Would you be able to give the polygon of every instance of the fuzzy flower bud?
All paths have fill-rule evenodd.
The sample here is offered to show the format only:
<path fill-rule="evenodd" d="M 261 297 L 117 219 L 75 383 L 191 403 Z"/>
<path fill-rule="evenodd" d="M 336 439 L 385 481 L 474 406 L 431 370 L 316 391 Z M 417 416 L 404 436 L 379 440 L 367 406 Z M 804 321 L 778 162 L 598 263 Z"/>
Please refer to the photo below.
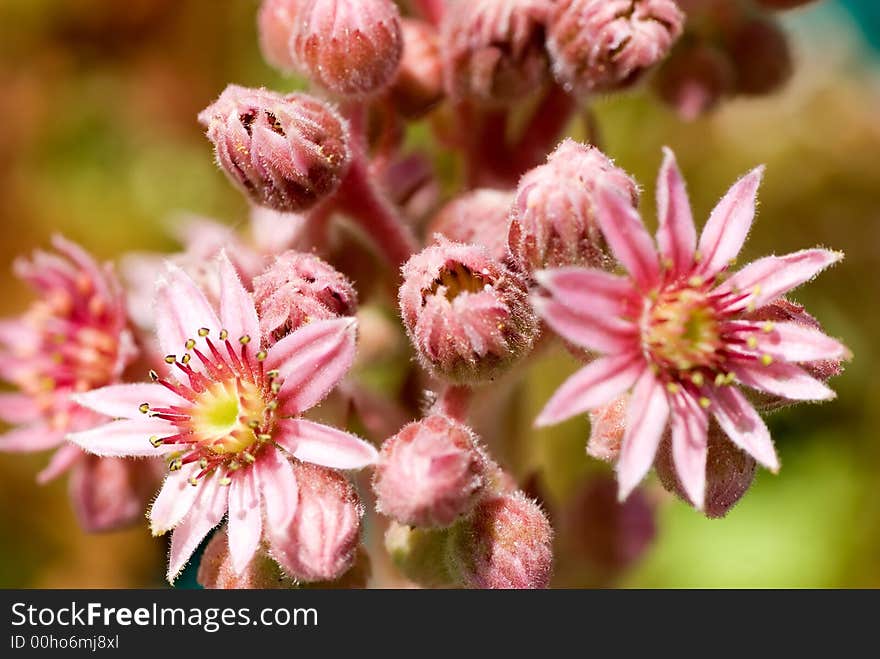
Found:
<path fill-rule="evenodd" d="M 450 533 L 447 559 L 450 572 L 457 581 L 470 588 L 489 589 L 539 589 L 548 587 L 552 572 L 552 528 L 540 507 L 518 491 L 514 494 L 488 498 L 479 503 L 471 517 L 454 527 Z"/>
<path fill-rule="evenodd" d="M 442 29 L 443 52 L 446 58 L 446 84 L 450 95 L 457 99 L 467 99 L 483 104 L 504 104 L 509 103 L 539 88 L 548 76 L 548 63 L 544 45 L 544 24 L 550 4 L 547 0 L 471 0 L 458 3 L 454 10 L 448 11 Z"/>
<path fill-rule="evenodd" d="M 296 587 L 296 582 L 283 574 L 278 564 L 264 552 L 257 551 L 242 573 L 238 573 L 234 568 L 230 554 L 227 528 L 225 526 L 216 532 L 208 544 L 202 556 L 197 575 L 197 581 L 204 589 L 222 589 L 226 590 L 243 589 L 291 589 Z"/>
<path fill-rule="evenodd" d="M 291 72 L 296 69 L 296 65 L 291 55 L 289 43 L 296 26 L 298 8 L 302 5 L 302 0 L 265 0 L 259 10 L 257 20 L 259 43 L 264 59 L 271 65 L 284 72 Z"/>
<path fill-rule="evenodd" d="M 216 101 L 199 115 L 199 121 L 207 128 L 207 135 L 214 145 L 218 164 L 232 181 L 255 203 L 285 212 L 306 210 L 330 194 L 338 187 L 350 161 L 347 126 L 338 114 L 322 101 L 304 94 L 283 95 L 263 89 L 250 89 L 230 84 Z"/>
<path fill-rule="evenodd" d="M 353 284 L 343 275 L 330 265 L 315 255 L 291 250 L 277 256 L 274 263 L 263 273 L 253 279 L 254 297 L 265 345 L 273 344 L 308 322 L 355 315 L 357 308 L 357 295 Z"/>
<path fill-rule="evenodd" d="M 403 39 L 398 8 L 391 0 L 302 0 L 296 21 L 297 26 L 288 45 L 299 69 L 313 81 L 330 91 L 343 96 L 361 96 L 379 91 L 393 80 L 403 53 Z"/>
<path fill-rule="evenodd" d="M 731 442 L 727 438 L 716 422 L 712 421 L 709 426 L 707 444 L 705 500 L 702 512 L 709 518 L 722 518 L 739 502 L 753 482 L 757 465 L 754 459 Z M 658 477 L 664 488 L 689 504 L 689 499 L 677 474 L 672 453 L 671 442 L 668 431 L 658 450 L 654 465 Z"/>
<path fill-rule="evenodd" d="M 161 477 L 162 463 L 158 461 L 139 461 L 107 457 L 102 458 L 92 455 L 84 455 L 72 468 L 69 483 L 69 491 L 72 504 L 81 527 L 88 532 L 101 532 L 112 531 L 130 525 L 141 517 L 144 510 L 150 500 Z"/>
<path fill-rule="evenodd" d="M 685 17 L 673 0 L 558 0 L 554 5 L 547 25 L 547 47 L 551 56 L 555 77 L 567 89 L 576 93 L 605 92 L 627 87 L 639 79 L 644 72 L 664 58 L 683 31 Z"/>
<path fill-rule="evenodd" d="M 723 51 L 709 44 L 697 42 L 674 50 L 671 56 L 663 65 L 656 78 L 655 87 L 660 98 L 677 112 L 684 121 L 691 121 L 715 108 L 724 96 L 734 91 L 735 77 L 731 60 Z"/>
<path fill-rule="evenodd" d="M 510 209 L 514 197 L 512 192 L 487 188 L 470 191 L 448 202 L 433 218 L 427 232 L 428 236 L 438 233 L 453 241 L 481 245 L 486 248 L 494 259 L 505 261 L 508 255 L 506 236 Z"/>
<path fill-rule="evenodd" d="M 594 458 L 607 462 L 614 462 L 619 455 L 626 427 L 626 411 L 630 397 L 629 393 L 624 393 L 608 403 L 593 410 L 589 414 L 591 425 L 591 432 L 587 446 L 587 454 Z"/>
<path fill-rule="evenodd" d="M 548 158 L 547 162 L 525 174 L 520 181 L 511 210 L 508 238 L 508 247 L 514 263 L 524 272 L 531 273 L 538 269 L 577 265 L 605 268 L 612 263 L 596 219 L 596 194 L 599 187 L 612 187 L 636 206 L 638 202 L 638 189 L 634 181 L 599 150 L 567 139 Z"/>
<path fill-rule="evenodd" d="M 373 484 L 377 499 L 377 510 L 403 524 L 420 527 L 446 527 L 471 510 L 484 488 L 485 459 L 477 444 L 474 434 L 467 427 L 441 415 L 432 415 L 404 427 L 398 434 L 386 441 L 382 448 L 380 461 L 375 473 Z"/>
<path fill-rule="evenodd" d="M 525 285 L 520 277 L 492 258 L 486 249 L 479 246 L 454 243 L 442 238 L 438 242 L 412 257 L 402 268 L 403 282 L 399 294 L 399 302 L 404 325 L 425 367 L 437 375 L 458 383 L 471 383 L 490 380 L 501 373 L 530 349 L 537 329 L 537 321 L 528 299 Z"/>
<path fill-rule="evenodd" d="M 786 35 L 780 26 L 772 19 L 763 17 L 755 17 L 740 25 L 731 36 L 728 48 L 735 68 L 737 92 L 747 95 L 764 95 L 774 92 L 788 81 L 793 71 L 793 59 Z"/>
<path fill-rule="evenodd" d="M 309 582 L 334 580 L 345 574 L 353 565 L 356 557 L 363 508 L 352 484 L 337 471 L 303 462 L 293 464 L 299 491 L 299 501 L 294 519 L 289 528 L 282 531 L 272 529 L 274 557 L 282 567 L 299 580 Z"/>
<path fill-rule="evenodd" d="M 398 111 L 406 118 L 419 118 L 441 101 L 445 93 L 443 82 L 443 68 L 438 34 L 435 28 L 427 22 L 406 18 L 401 21 L 404 49 L 397 76 L 391 88 L 391 96 Z"/>

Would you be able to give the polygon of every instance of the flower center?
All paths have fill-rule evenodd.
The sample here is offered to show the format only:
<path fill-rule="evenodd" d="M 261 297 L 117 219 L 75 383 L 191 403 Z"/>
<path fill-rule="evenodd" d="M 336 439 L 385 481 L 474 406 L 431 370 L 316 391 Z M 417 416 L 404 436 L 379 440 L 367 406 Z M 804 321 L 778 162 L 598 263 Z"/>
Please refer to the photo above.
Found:
<path fill-rule="evenodd" d="M 660 294 L 647 311 L 642 333 L 643 345 L 654 361 L 664 367 L 684 371 L 700 367 L 715 367 L 718 362 L 718 351 L 721 346 L 720 326 L 714 307 L 701 290 L 681 289 Z"/>
<path fill-rule="evenodd" d="M 215 383 L 197 396 L 194 402 L 191 417 L 192 431 L 206 448 L 218 454 L 238 453 L 247 449 L 258 440 L 253 428 L 264 419 L 265 407 L 261 394 L 254 384 L 240 379 Z"/>
<path fill-rule="evenodd" d="M 462 263 L 450 262 L 442 269 L 429 290 L 429 294 L 443 294 L 450 303 L 463 292 L 476 293 L 482 291 L 488 283 L 487 277 L 475 272 Z"/>

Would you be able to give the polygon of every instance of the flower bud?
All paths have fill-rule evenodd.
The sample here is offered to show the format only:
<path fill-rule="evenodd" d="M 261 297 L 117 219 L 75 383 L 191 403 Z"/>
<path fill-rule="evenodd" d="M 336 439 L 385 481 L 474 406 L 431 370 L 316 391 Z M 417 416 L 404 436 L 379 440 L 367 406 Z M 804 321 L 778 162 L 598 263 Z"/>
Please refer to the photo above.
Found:
<path fill-rule="evenodd" d="M 715 108 L 724 96 L 732 92 L 734 88 L 735 77 L 730 60 L 723 51 L 704 43 L 695 43 L 684 47 L 675 49 L 658 73 L 655 83 L 655 89 L 662 100 L 671 107 L 686 121 L 692 121 Z"/>
<path fill-rule="evenodd" d="M 730 37 L 728 47 L 735 70 L 737 92 L 747 95 L 764 95 L 774 92 L 789 79 L 793 71 L 792 55 L 786 35 L 776 22 L 769 18 L 755 17 L 738 26 Z"/>
<path fill-rule="evenodd" d="M 441 588 L 453 585 L 446 563 L 446 552 L 449 535 L 449 529 L 414 528 L 392 521 L 385 533 L 385 547 L 394 564 L 406 578 L 423 587 L 430 588 Z"/>
<path fill-rule="evenodd" d="M 548 588 L 552 572 L 552 529 L 541 508 L 518 491 L 514 494 L 488 498 L 478 503 L 472 515 L 451 530 L 447 557 L 450 573 L 456 581 L 467 587 L 482 589 L 535 589 Z"/>
<path fill-rule="evenodd" d="M 404 427 L 398 434 L 386 441 L 382 448 L 380 461 L 375 473 L 373 484 L 377 499 L 377 510 L 403 524 L 420 527 L 446 527 L 471 510 L 484 488 L 485 460 L 472 431 L 465 426 L 441 415 L 432 415 Z"/>
<path fill-rule="evenodd" d="M 265 345 L 273 344 L 308 322 L 355 315 L 357 308 L 357 293 L 351 282 L 333 267 L 315 255 L 291 250 L 277 256 L 274 263 L 263 273 L 253 279 L 254 297 Z"/>
<path fill-rule="evenodd" d="M 309 582 L 335 580 L 347 572 L 354 564 L 359 540 L 360 525 L 363 509 L 353 486 L 343 475 L 336 471 L 308 463 L 293 463 L 299 490 L 299 501 L 294 519 L 287 529 L 269 531 L 273 534 L 272 545 L 275 558 L 284 569 L 299 580 Z"/>
<path fill-rule="evenodd" d="M 749 320 L 777 322 L 793 322 L 808 328 L 822 331 L 821 324 L 800 305 L 784 298 L 780 298 L 749 315 Z M 836 359 L 825 359 L 816 361 L 799 364 L 809 375 L 823 382 L 827 382 L 831 378 L 840 375 L 843 371 L 843 361 Z M 757 410 L 764 413 L 775 411 L 798 402 L 778 396 L 755 390 L 748 390 L 746 394 L 750 401 Z"/>
<path fill-rule="evenodd" d="M 606 92 L 628 87 L 640 78 L 643 73 L 664 58 L 683 31 L 684 15 L 673 0 L 558 0 L 553 6 L 547 26 L 547 45 L 556 78 L 568 90 L 580 94 L 591 92 Z"/>
<path fill-rule="evenodd" d="M 615 462 L 619 455 L 626 426 L 626 413 L 630 397 L 629 393 L 624 393 L 605 405 L 590 411 L 591 432 L 587 446 L 587 454 L 594 458 L 608 462 Z"/>
<path fill-rule="evenodd" d="M 595 147 L 583 145 L 572 140 L 565 140 L 548 158 L 547 163 L 535 168 L 523 176 L 519 183 L 511 210 L 508 237 L 508 248 L 514 263 L 524 272 L 531 274 L 534 270 L 572 265 L 607 268 L 613 262 L 606 250 L 606 244 L 595 217 L 596 209 L 595 195 L 600 186 L 611 186 L 632 202 L 635 207 L 638 203 L 638 188 L 633 180 Z"/>
<path fill-rule="evenodd" d="M 441 101 L 445 93 L 443 82 L 443 68 L 438 35 L 436 29 L 428 22 L 405 18 L 401 20 L 403 43 L 403 53 L 398 72 L 390 91 L 396 108 L 405 118 L 419 118 Z"/>
<path fill-rule="evenodd" d="M 703 513 L 710 518 L 724 517 L 743 496 L 753 481 L 756 469 L 756 461 L 730 441 L 714 420 L 709 425 L 706 470 L 706 487 Z M 690 505 L 689 499 L 678 477 L 672 455 L 671 442 L 668 431 L 659 448 L 655 459 L 654 466 L 660 481 L 665 489 L 674 494 Z"/>
<path fill-rule="evenodd" d="M 303 4 L 303 0 L 264 0 L 259 10 L 257 19 L 259 43 L 264 59 L 271 65 L 284 72 L 291 72 L 296 69 L 296 65 L 291 55 L 290 48 L 290 40 L 296 25 L 298 8 Z"/>
<path fill-rule="evenodd" d="M 335 111 L 318 99 L 302 94 L 283 95 L 262 89 L 250 89 L 230 84 L 216 102 L 199 114 L 199 120 L 207 129 L 207 136 L 214 143 L 217 161 L 227 175 L 253 202 L 283 212 L 305 211 L 335 191 L 347 169 L 350 159 L 347 126 Z"/>
<path fill-rule="evenodd" d="M 470 0 L 459 4 L 447 13 L 442 29 L 443 52 L 446 58 L 445 71 L 447 89 L 453 98 L 470 100 L 481 104 L 498 105 L 510 103 L 539 88 L 548 76 L 548 64 L 544 44 L 544 24 L 550 4 L 547 0 Z"/>
<path fill-rule="evenodd" d="M 537 321 L 528 299 L 525 285 L 519 277 L 490 256 L 484 247 L 451 242 L 442 238 L 438 242 L 412 257 L 402 268 L 403 282 L 399 294 L 399 303 L 404 324 L 423 364 L 436 375 L 460 383 L 473 383 L 494 379 L 530 349 L 537 329 Z"/>
<path fill-rule="evenodd" d="M 237 573 L 233 566 L 229 549 L 227 529 L 225 525 L 216 532 L 208 544 L 201 558 L 197 575 L 197 582 L 206 589 L 291 589 L 296 587 L 296 582 L 284 575 L 277 563 L 265 553 L 258 550 L 242 573 Z"/>
<path fill-rule="evenodd" d="M 468 192 L 448 202 L 432 219 L 427 232 L 428 237 L 438 233 L 455 242 L 478 244 L 485 247 L 493 258 L 502 262 L 508 257 L 507 240 L 508 217 L 513 199 L 513 192 L 485 188 Z"/>
<path fill-rule="evenodd" d="M 570 556 L 587 561 L 604 572 L 619 572 L 632 566 L 644 555 L 656 536 L 657 530 L 654 507 L 641 489 L 637 489 L 622 503 L 618 501 L 618 485 L 611 475 L 601 474 L 590 479 L 566 504 L 560 514 L 560 535 Z"/>
<path fill-rule="evenodd" d="M 290 48 L 299 69 L 315 83 L 334 93 L 345 96 L 362 96 L 379 91 L 393 80 L 402 56 L 403 44 L 399 12 L 393 0 L 302 0 L 297 19 L 297 25 L 290 42 Z"/>

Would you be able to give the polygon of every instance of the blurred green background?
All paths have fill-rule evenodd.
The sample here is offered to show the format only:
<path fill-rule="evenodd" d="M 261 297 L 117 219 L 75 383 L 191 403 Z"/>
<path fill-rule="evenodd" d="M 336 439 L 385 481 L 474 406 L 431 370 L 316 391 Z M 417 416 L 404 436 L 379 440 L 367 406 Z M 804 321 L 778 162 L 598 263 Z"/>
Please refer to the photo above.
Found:
<path fill-rule="evenodd" d="M 645 186 L 644 217 L 653 218 L 654 179 L 664 143 L 675 149 L 686 175 L 697 217 L 703 219 L 730 183 L 758 162 L 768 164 L 759 217 L 743 258 L 822 245 L 846 251 L 847 261 L 795 295 L 833 334 L 844 338 L 857 357 L 833 384 L 840 396 L 836 402 L 775 413 L 769 420 L 785 467 L 777 477 L 761 472 L 754 487 L 724 521 L 709 521 L 671 498 L 660 507 L 658 539 L 642 563 L 625 577 L 624 586 L 725 586 L 880 586 L 880 374 L 880 349 L 874 342 L 880 331 L 880 63 L 868 44 L 879 34 L 876 0 L 832 2 L 785 16 L 798 54 L 798 74 L 784 92 L 762 100 L 734 100 L 710 118 L 685 125 L 640 91 L 598 102 L 604 149 Z M 58 231 L 107 259 L 129 250 L 172 249 L 166 221 L 175 211 L 192 211 L 235 223 L 247 216 L 245 203 L 218 172 L 195 116 L 230 82 L 283 89 L 292 87 L 263 63 L 257 50 L 254 20 L 257 0 L 3 0 L 0 7 L 0 217 L 4 231 L 0 249 L 0 317 L 22 310 L 30 293 L 11 277 L 8 266 L 16 256 L 43 244 Z M 161 586 L 164 543 L 150 538 L 146 528 L 91 537 L 78 530 L 67 502 L 64 479 L 41 489 L 33 481 L 46 456 L 0 455 L 0 586 L 51 587 Z M 588 424 L 578 420 L 533 436 L 527 458 L 555 475 L 551 488 L 563 493 L 595 466 L 582 452 Z M 542 406 L 552 385 L 544 376 L 525 389 L 526 415 Z M 555 383 L 576 366 L 569 358 L 552 357 Z"/>

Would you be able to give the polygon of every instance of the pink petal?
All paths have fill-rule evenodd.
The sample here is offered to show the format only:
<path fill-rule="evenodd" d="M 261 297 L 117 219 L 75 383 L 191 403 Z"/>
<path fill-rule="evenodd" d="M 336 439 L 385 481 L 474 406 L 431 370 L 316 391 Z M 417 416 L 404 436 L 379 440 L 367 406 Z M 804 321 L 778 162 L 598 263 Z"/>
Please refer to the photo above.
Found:
<path fill-rule="evenodd" d="M 655 286 L 659 279 L 659 268 L 656 249 L 650 236 L 636 211 L 628 200 L 615 190 L 607 187 L 600 187 L 597 192 L 598 207 L 596 217 L 601 229 L 615 256 L 626 269 L 641 289 L 648 290 Z"/>
<path fill-rule="evenodd" d="M 597 359 L 570 377 L 555 393 L 534 422 L 537 427 L 552 425 L 607 403 L 631 387 L 645 368 L 644 362 L 640 355 L 633 353 L 604 357 Z"/>
<path fill-rule="evenodd" d="M 673 460 L 679 480 L 692 504 L 698 509 L 703 509 L 706 485 L 706 464 L 708 448 L 708 417 L 706 413 L 690 395 L 682 394 L 675 399 L 670 422 Z"/>
<path fill-rule="evenodd" d="M 711 277 L 727 268 L 737 257 L 745 241 L 755 216 L 757 193 L 764 171 L 763 166 L 755 169 L 735 183 L 714 209 L 701 235 L 698 247 L 700 258 L 699 271 L 707 277 Z"/>
<path fill-rule="evenodd" d="M 204 484 L 200 482 L 197 486 L 193 486 L 188 482 L 190 477 L 197 475 L 201 470 L 197 463 L 187 465 L 179 471 L 167 475 L 158 494 L 151 507 L 148 515 L 152 536 L 161 536 L 179 524 L 188 514 Z"/>
<path fill-rule="evenodd" d="M 642 480 L 652 465 L 661 438 L 666 428 L 670 410 L 664 385 L 659 381 L 651 370 L 644 370 L 635 385 L 627 412 L 627 425 L 617 466 L 617 470 L 620 501 L 624 501 Z"/>
<path fill-rule="evenodd" d="M 160 384 L 146 383 L 112 385 L 82 393 L 72 395 L 72 399 L 78 404 L 99 413 L 112 418 L 137 419 L 143 418 L 143 414 L 139 409 L 140 405 L 147 403 L 152 407 L 164 407 L 179 406 L 186 403 L 184 399 Z"/>
<path fill-rule="evenodd" d="M 31 396 L 20 393 L 2 393 L 0 396 L 0 420 L 11 425 L 15 425 L 32 423 L 37 421 L 42 417 L 42 412 L 39 405 L 36 404 Z"/>
<path fill-rule="evenodd" d="M 177 434 L 177 427 L 166 421 L 151 417 L 145 417 L 141 419 L 119 420 L 84 431 L 70 434 L 66 438 L 90 453 L 101 456 L 130 457 L 152 457 L 161 456 L 171 451 L 168 446 L 153 447 L 150 441 L 151 437 L 163 438 Z"/>
<path fill-rule="evenodd" d="M 266 521 L 269 528 L 280 529 L 285 528 L 292 522 L 297 510 L 299 498 L 299 490 L 293 468 L 284 455 L 279 451 L 265 451 L 256 464 L 263 499 L 265 503 Z"/>
<path fill-rule="evenodd" d="M 220 317 L 224 328 L 235 341 L 244 336 L 252 337 L 257 342 L 260 336 L 260 327 L 253 299 L 242 284 L 236 271 L 224 249 L 219 256 L 220 285 Z"/>
<path fill-rule="evenodd" d="M 753 349 L 756 354 L 770 354 L 774 359 L 790 362 L 809 362 L 823 360 L 839 360 L 851 358 L 850 352 L 843 344 L 812 327 L 796 322 L 780 322 L 764 323 L 744 321 L 725 322 L 723 330 L 745 340 L 753 337 L 756 342 Z"/>
<path fill-rule="evenodd" d="M 375 463 L 379 457 L 375 447 L 351 434 L 332 427 L 302 419 L 286 419 L 279 421 L 280 433 L 276 441 L 298 459 L 304 461 L 336 469 L 359 469 Z"/>
<path fill-rule="evenodd" d="M 712 401 L 712 411 L 721 428 L 737 446 L 748 453 L 760 463 L 775 473 L 780 467 L 769 431 L 761 418 L 737 388 L 732 386 L 715 387 L 709 394 Z"/>
<path fill-rule="evenodd" d="M 166 272 L 157 289 L 156 302 L 156 317 L 157 335 L 160 346 L 164 354 L 182 355 L 185 350 L 185 343 L 190 339 L 198 337 L 198 329 L 206 328 L 213 334 L 217 334 L 221 328 L 219 320 L 214 310 L 200 289 L 186 273 L 177 266 L 168 263 Z M 193 359 L 191 365 L 195 368 L 200 368 L 199 360 Z"/>
<path fill-rule="evenodd" d="M 674 153 L 668 148 L 664 148 L 664 157 L 657 183 L 657 203 L 659 222 L 656 238 L 661 256 L 672 264 L 673 275 L 680 275 L 688 271 L 692 267 L 697 238 L 691 209 L 684 181 L 676 161 Z"/>
<path fill-rule="evenodd" d="M 0 451 L 7 452 L 37 452 L 57 447 L 64 439 L 64 432 L 52 430 L 44 423 L 37 423 L 32 425 L 15 428 L 0 436 Z"/>
<path fill-rule="evenodd" d="M 774 362 L 767 366 L 759 362 L 748 362 L 736 360 L 731 366 L 739 382 L 752 388 L 792 400 L 816 401 L 821 400 L 829 400 L 835 398 L 835 393 L 823 383 L 808 374 L 802 369 L 795 365 L 783 362 Z"/>
<path fill-rule="evenodd" d="M 775 300 L 789 291 L 810 280 L 826 268 L 842 259 L 842 253 L 821 249 L 811 249 L 797 252 L 780 257 L 774 256 L 763 258 L 746 266 L 715 289 L 714 294 L 721 295 L 748 293 L 743 299 L 737 300 L 727 308 L 731 311 L 761 307 Z"/>
<path fill-rule="evenodd" d="M 591 307 L 586 307 L 581 311 L 575 311 L 555 298 L 546 298 L 534 296 L 531 301 L 536 313 L 558 334 L 567 340 L 579 346 L 602 353 L 616 353 L 635 349 L 639 331 L 634 323 L 618 318 L 593 313 Z"/>
<path fill-rule="evenodd" d="M 327 320 L 314 321 L 296 330 L 273 346 L 267 359 L 267 368 L 278 370 L 283 381 L 279 396 L 281 414 L 290 416 L 299 414 L 320 402 L 339 382 L 351 367 L 355 354 L 357 321 L 351 317 Z"/>
<path fill-rule="evenodd" d="M 172 532 L 167 578 L 169 583 L 173 582 L 204 538 L 213 528 L 219 524 L 227 510 L 228 487 L 219 485 L 219 476 L 215 473 L 208 477 L 198 487 L 199 493 L 188 515 Z"/>
<path fill-rule="evenodd" d="M 256 469 L 251 468 L 240 474 L 233 477 L 229 496 L 228 531 L 229 549 L 234 570 L 240 574 L 244 572 L 259 547 L 262 533 L 262 514 L 260 504 L 260 491 Z"/>
<path fill-rule="evenodd" d="M 576 312 L 589 311 L 593 316 L 623 315 L 627 309 L 627 303 L 637 296 L 629 280 L 599 270 L 573 267 L 538 271 L 534 273 L 536 281 L 552 295 L 553 299 Z"/>
<path fill-rule="evenodd" d="M 85 455 L 80 447 L 69 442 L 66 442 L 55 451 L 51 457 L 48 465 L 41 471 L 37 474 L 37 483 L 43 485 L 53 480 L 65 472 Z"/>

